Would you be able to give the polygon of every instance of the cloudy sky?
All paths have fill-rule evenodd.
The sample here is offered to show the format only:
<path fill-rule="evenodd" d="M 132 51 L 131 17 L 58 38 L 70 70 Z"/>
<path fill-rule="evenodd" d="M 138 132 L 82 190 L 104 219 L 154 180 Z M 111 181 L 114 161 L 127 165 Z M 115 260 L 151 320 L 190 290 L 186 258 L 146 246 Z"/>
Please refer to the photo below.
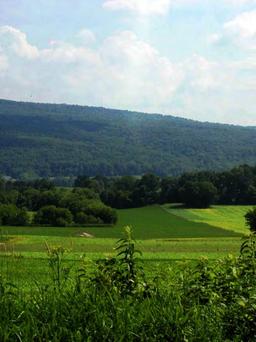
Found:
<path fill-rule="evenodd" d="M 168 114 L 199 120 L 247 125 L 256 125 L 256 0 L 35 0 L 0 0 L 0 98 L 38 102 L 71 103 L 85 105 L 91 105 Z"/>

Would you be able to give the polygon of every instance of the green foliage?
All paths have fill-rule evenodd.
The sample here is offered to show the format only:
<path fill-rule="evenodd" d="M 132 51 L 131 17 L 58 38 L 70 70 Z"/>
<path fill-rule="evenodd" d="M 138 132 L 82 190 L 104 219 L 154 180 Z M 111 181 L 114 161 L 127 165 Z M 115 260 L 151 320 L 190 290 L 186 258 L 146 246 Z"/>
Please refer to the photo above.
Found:
<path fill-rule="evenodd" d="M 0 203 L 3 204 L 12 204 L 16 205 L 16 202 L 17 204 L 19 194 L 17 190 L 10 190 L 8 191 L 4 189 L 1 191 L 0 192 Z"/>
<path fill-rule="evenodd" d="M 88 188 L 90 185 L 90 178 L 86 176 L 78 176 L 75 181 L 74 183 L 74 187 L 79 187 L 84 188 L 82 187 Z"/>
<path fill-rule="evenodd" d="M 105 179 L 104 185 L 100 195 L 104 203 L 116 208 L 126 208 L 137 207 L 159 203 L 184 203 L 190 207 L 206 208 L 211 204 L 249 205 L 256 204 L 256 168 L 245 165 L 240 166 L 225 172 L 212 172 L 214 171 L 186 173 L 181 176 L 176 178 L 170 177 L 164 177 L 161 179 L 153 174 L 147 174 L 140 178 L 130 177 L 127 183 L 127 177 Z"/>
<path fill-rule="evenodd" d="M 66 251 L 63 247 L 60 246 L 56 247 L 51 247 L 47 244 L 48 263 L 49 262 L 50 273 L 54 288 L 60 291 L 65 285 L 69 277 L 70 269 L 70 267 L 65 266 L 64 261 L 64 255 Z"/>
<path fill-rule="evenodd" d="M 2 229 L 0 229 L 0 243 L 4 243 L 8 241 L 9 240 L 8 233 L 6 232 Z"/>
<path fill-rule="evenodd" d="M 9 204 L 0 204 L 0 223 L 1 225 L 20 226 L 25 226 L 29 224 L 30 223 L 30 219 L 28 214 L 26 210 L 17 208 L 15 205 Z"/>
<path fill-rule="evenodd" d="M 251 209 L 247 212 L 245 216 L 246 222 L 246 224 L 249 228 L 251 232 L 255 234 L 256 232 L 256 207 L 252 209 Z"/>
<path fill-rule="evenodd" d="M 245 238 L 243 243 L 242 244 L 240 249 L 240 253 L 241 257 L 245 258 L 249 258 L 251 260 L 255 260 L 256 262 L 256 236 L 253 234 L 249 235 L 251 236 Z"/>
<path fill-rule="evenodd" d="M 71 225 L 73 221 L 73 217 L 71 213 L 68 209 L 64 208 L 57 208 L 56 206 L 50 205 L 52 206 L 47 206 L 43 207 L 39 210 L 38 211 L 34 217 L 34 222 L 35 224 L 39 224 L 55 226 L 66 226 Z"/>
<path fill-rule="evenodd" d="M 207 208 L 212 204 L 213 204 L 216 198 L 217 193 L 217 189 L 215 187 L 212 183 L 205 181 L 197 182 L 193 181 L 195 182 L 188 182 L 183 185 L 184 186 L 179 189 L 179 195 L 181 200 L 185 205 L 189 207 L 202 208 Z"/>
<path fill-rule="evenodd" d="M 36 211 L 42 207 L 48 205 L 54 205 L 58 207 L 66 208 L 70 210 L 74 216 L 75 221 L 78 213 L 82 213 L 90 217 L 88 223 L 92 222 L 92 216 L 94 216 L 94 224 L 102 222 L 101 217 L 96 217 L 89 209 L 90 206 L 103 207 L 101 200 L 104 204 L 113 208 L 128 208 L 139 207 L 153 204 L 174 203 L 178 203 L 182 202 L 191 207 L 203 208 L 207 207 L 212 203 L 216 204 L 247 205 L 256 204 L 256 167 L 250 167 L 247 165 L 242 165 L 226 172 L 205 172 L 187 173 L 177 178 L 167 177 L 161 178 L 153 174 L 146 174 L 141 177 L 124 176 L 122 177 L 106 177 L 98 176 L 94 177 L 80 176 L 75 180 L 75 186 L 81 185 L 73 189 L 63 188 L 56 188 L 47 180 L 37 180 L 32 182 L 16 181 L 17 182 L 10 181 L 4 182 L 0 191 L 0 203 L 5 204 L 12 204 L 16 205 L 20 208 L 26 208 L 31 211 Z M 106 222 L 115 222 L 113 211 L 113 218 Z M 80 218 L 78 222 L 86 222 L 84 215 L 83 221 Z"/>
<path fill-rule="evenodd" d="M 119 240 L 118 241 L 115 249 L 117 253 L 116 257 L 97 261 L 97 271 L 93 281 L 98 287 L 102 287 L 108 291 L 113 290 L 122 295 L 141 294 L 145 295 L 149 290 L 149 286 L 146 281 L 143 270 L 138 264 L 138 260 L 137 255 L 141 255 L 141 252 L 135 249 L 135 241 L 133 240 L 131 227 L 127 226 L 125 229 L 125 237 Z"/>
<path fill-rule="evenodd" d="M 116 212 L 112 208 L 108 207 L 101 202 L 98 195 L 94 191 L 90 189 L 74 189 L 71 193 L 71 191 L 65 193 L 60 200 L 59 205 L 64 207 L 68 209 L 72 213 L 73 217 L 75 223 L 80 224 L 115 224 L 117 221 L 117 216 Z"/>
<path fill-rule="evenodd" d="M 93 176 L 97 174 L 109 176 L 118 175 L 140 175 L 146 172 L 151 172 L 161 175 L 178 175 L 185 171 L 210 169 L 221 170 L 243 163 L 254 164 L 255 160 L 253 150 L 255 146 L 255 129 L 206 123 L 201 123 L 170 116 L 153 115 L 94 107 L 27 103 L 0 100 L 0 119 L 1 123 L 0 132 L 0 172 L 15 178 L 35 177 L 70 176 L 84 175 Z"/>
<path fill-rule="evenodd" d="M 65 226 L 73 224 L 114 224 L 117 220 L 117 216 L 115 210 L 103 204 L 100 199 L 99 195 L 92 188 L 81 188 L 69 189 L 55 188 L 53 184 L 47 180 L 42 179 L 31 182 L 3 182 L 3 189 L 0 193 L 0 205 L 6 205 L 2 209 L 2 218 L 3 224 L 16 225 L 22 225 L 29 224 L 26 211 L 30 211 L 37 212 L 34 221 L 35 224 L 43 224 L 57 226 Z M 16 213 L 16 219 L 11 220 L 4 217 L 3 211 L 8 210 Z M 10 223 L 4 223 L 8 221 Z"/>
<path fill-rule="evenodd" d="M 102 222 L 101 220 L 96 218 L 95 216 L 86 214 L 86 213 L 82 211 L 77 213 L 76 212 L 75 218 L 75 222 L 80 225 L 90 225 L 97 224 L 95 225 L 102 224 Z"/>
<path fill-rule="evenodd" d="M 155 341 L 249 341 L 255 341 L 256 331 L 255 317 L 256 313 L 256 279 L 255 256 L 241 254 L 239 258 L 230 256 L 224 259 L 211 262 L 204 258 L 198 261 L 168 264 L 163 273 L 157 272 L 153 280 L 154 286 L 150 285 L 136 256 L 136 248 L 128 228 L 125 238 L 117 243 L 118 257 L 96 264 L 96 269 L 91 272 L 87 268 L 78 270 L 79 277 L 73 275 L 65 263 L 65 250 L 61 247 L 49 248 L 48 253 L 49 268 L 47 273 L 52 286 L 46 286 L 37 282 L 37 290 L 24 291 L 7 282 L 4 278 L 0 276 L 0 341 L 6 341 Z"/>

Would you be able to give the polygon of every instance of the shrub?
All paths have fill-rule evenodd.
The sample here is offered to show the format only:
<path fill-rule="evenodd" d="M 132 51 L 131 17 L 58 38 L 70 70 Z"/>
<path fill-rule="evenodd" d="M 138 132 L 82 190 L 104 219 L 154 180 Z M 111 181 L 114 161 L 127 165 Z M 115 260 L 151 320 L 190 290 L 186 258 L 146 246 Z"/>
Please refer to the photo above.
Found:
<path fill-rule="evenodd" d="M 89 215 L 93 215 L 95 217 L 100 219 L 103 223 L 108 224 L 115 224 L 117 221 L 117 214 L 115 210 L 100 203 L 94 202 L 93 204 L 93 202 L 89 204 L 87 208 L 85 208 L 85 212 Z"/>
<path fill-rule="evenodd" d="M 247 212 L 245 216 L 246 224 L 249 228 L 251 232 L 255 234 L 256 232 L 256 207 L 252 209 Z"/>
<path fill-rule="evenodd" d="M 37 224 L 43 224 L 55 226 L 66 226 L 72 224 L 73 221 L 73 217 L 71 213 L 68 209 L 64 208 L 57 208 L 57 207 L 53 205 L 51 206 L 46 206 L 41 208 L 36 214 L 34 218 L 34 223 Z"/>
<path fill-rule="evenodd" d="M 30 219 L 28 213 L 25 209 L 18 209 L 17 207 L 17 212 L 15 217 L 12 223 L 12 225 L 23 226 L 29 225 L 30 223 Z"/>
<path fill-rule="evenodd" d="M 76 214 L 74 218 L 75 223 L 80 224 L 101 224 L 104 222 L 101 219 L 96 217 L 92 215 L 89 215 L 83 212 L 80 212 Z"/>
<path fill-rule="evenodd" d="M 2 225 L 19 226 L 24 226 L 29 224 L 29 216 L 26 210 L 17 208 L 15 205 L 9 204 L 4 204 L 0 205 L 0 222 Z"/>
<path fill-rule="evenodd" d="M 152 290 L 146 280 L 143 268 L 139 264 L 137 256 L 142 254 L 135 247 L 135 242 L 132 236 L 132 230 L 128 225 L 125 229 L 125 237 L 117 241 L 116 248 L 117 256 L 103 260 L 101 259 L 97 261 L 97 267 L 95 277 L 92 279 L 97 288 L 102 290 L 113 291 L 120 294 L 122 296 L 133 295 L 145 297 L 149 295 L 151 290 Z"/>
<path fill-rule="evenodd" d="M 74 222 L 80 224 L 98 224 L 102 223 L 107 224 L 112 224 L 116 223 L 117 219 L 117 215 L 115 210 L 105 205 L 97 198 L 93 198 L 94 194 L 90 189 L 76 189 L 71 193 L 67 194 L 60 203 L 63 208 L 67 208 L 72 214 L 74 218 Z"/>

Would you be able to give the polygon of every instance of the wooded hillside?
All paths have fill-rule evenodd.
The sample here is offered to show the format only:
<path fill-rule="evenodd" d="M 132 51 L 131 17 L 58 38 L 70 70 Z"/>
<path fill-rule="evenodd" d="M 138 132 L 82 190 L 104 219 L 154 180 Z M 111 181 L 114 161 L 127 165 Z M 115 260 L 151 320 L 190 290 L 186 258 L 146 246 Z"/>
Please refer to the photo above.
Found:
<path fill-rule="evenodd" d="M 227 125 L 204 123 L 179 118 L 171 116 L 153 115 L 126 111 L 84 106 L 26 103 L 4 100 L 0 100 L 0 173 L 16 178 L 29 177 L 74 176 L 81 174 L 91 176 L 98 174 L 109 176 L 118 175 L 140 175 L 147 172 L 151 172 L 161 175 L 178 175 L 185 171 L 206 170 L 223 170 L 239 164 L 255 164 L 256 150 L 256 129 Z"/>

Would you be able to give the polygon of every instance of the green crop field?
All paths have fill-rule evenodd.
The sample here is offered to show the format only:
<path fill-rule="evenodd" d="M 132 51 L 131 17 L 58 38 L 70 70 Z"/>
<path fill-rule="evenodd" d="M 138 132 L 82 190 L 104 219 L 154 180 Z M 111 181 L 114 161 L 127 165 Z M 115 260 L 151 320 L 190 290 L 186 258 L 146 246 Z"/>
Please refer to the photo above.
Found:
<path fill-rule="evenodd" d="M 172 205 L 165 205 L 164 208 L 170 213 L 179 217 L 187 220 L 191 222 L 208 224 L 212 226 L 223 228 L 227 230 L 236 232 L 244 234 L 248 233 L 248 229 L 245 224 L 244 216 L 249 209 L 251 209 L 251 206 L 214 206 L 208 209 L 187 209 L 176 207 L 176 208 Z"/>
<path fill-rule="evenodd" d="M 239 235 L 235 232 L 233 232 L 225 227 L 219 226 L 205 222 L 196 222 L 185 215 L 182 217 L 182 211 L 187 212 L 184 210 L 179 210 L 180 214 L 178 214 L 172 210 L 168 210 L 166 206 L 159 206 L 155 205 L 141 208 L 131 209 L 124 209 L 118 210 L 118 224 L 112 227 L 63 228 L 41 227 L 4 227 L 3 231 L 8 232 L 9 235 L 20 235 L 38 236 L 79 237 L 84 231 L 96 238 L 112 238 L 116 239 L 122 237 L 122 230 L 124 226 L 129 225 L 133 227 L 135 236 L 138 239 L 154 239 L 177 238 L 191 238 L 214 237 L 229 237 Z M 241 214 L 239 210 L 236 215 L 241 218 Z"/>
<path fill-rule="evenodd" d="M 123 227 L 129 225 L 133 227 L 138 249 L 142 251 L 144 260 L 149 269 L 160 268 L 174 260 L 191 259 L 196 259 L 202 256 L 214 259 L 230 254 L 238 255 L 242 234 L 249 230 L 244 226 L 244 214 L 249 208 L 240 206 L 228 207 L 222 206 L 204 210 L 178 209 L 168 205 L 163 206 L 152 206 L 134 209 L 118 210 L 118 225 L 111 227 L 69 227 L 65 228 L 47 227 L 2 227 L 0 240 L 0 264 L 1 270 L 18 280 L 27 284 L 36 279 L 46 276 L 47 262 L 46 246 L 64 246 L 67 250 L 67 258 L 71 263 L 80 260 L 92 260 L 113 255 L 115 243 L 123 234 Z"/>

